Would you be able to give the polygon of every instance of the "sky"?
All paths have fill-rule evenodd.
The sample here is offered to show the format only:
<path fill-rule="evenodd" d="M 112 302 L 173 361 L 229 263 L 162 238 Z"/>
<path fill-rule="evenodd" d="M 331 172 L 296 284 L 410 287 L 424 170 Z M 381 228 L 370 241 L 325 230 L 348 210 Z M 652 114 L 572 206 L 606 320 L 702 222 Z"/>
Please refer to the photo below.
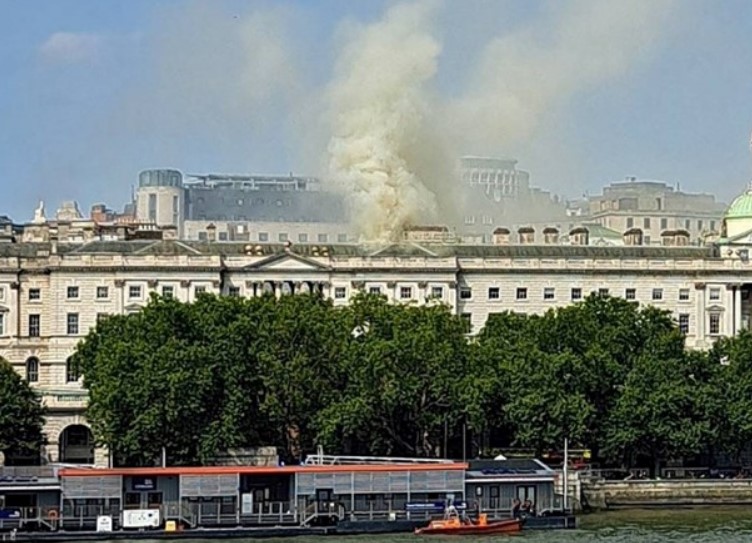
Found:
<path fill-rule="evenodd" d="M 604 184 L 630 176 L 664 180 L 687 191 L 712 192 L 726 202 L 745 189 L 752 176 L 750 137 L 752 123 L 752 4 L 747 0 L 425 0 L 410 1 L 280 0 L 0 0 L 0 214 L 26 222 L 41 199 L 50 211 L 66 200 L 77 200 L 84 211 L 100 201 L 121 210 L 143 168 L 172 167 L 188 172 L 307 174 L 350 180 L 370 167 L 349 162 L 344 176 L 342 147 L 356 131 L 380 131 L 374 139 L 390 148 L 373 151 L 381 157 L 395 158 L 440 198 L 453 188 L 426 178 L 441 177 L 462 154 L 514 157 L 531 175 L 531 183 L 571 199 L 598 192 Z M 398 134 L 409 139 L 407 147 L 393 143 L 394 129 L 386 121 L 408 126 Z M 366 109 L 376 119 L 356 126 L 349 119 Z M 374 134 L 356 134 L 356 144 L 370 143 Z M 394 107 L 409 116 L 393 116 Z"/>

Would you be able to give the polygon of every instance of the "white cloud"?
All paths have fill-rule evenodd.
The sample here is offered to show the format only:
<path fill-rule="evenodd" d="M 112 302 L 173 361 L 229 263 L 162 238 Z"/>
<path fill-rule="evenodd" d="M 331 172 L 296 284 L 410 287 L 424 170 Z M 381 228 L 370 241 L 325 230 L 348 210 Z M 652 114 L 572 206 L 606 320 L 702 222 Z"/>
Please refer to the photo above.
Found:
<path fill-rule="evenodd" d="M 102 46 L 103 39 L 99 35 L 87 33 L 57 32 L 49 36 L 39 47 L 39 54 L 45 61 L 57 63 L 75 63 L 90 60 L 96 57 Z"/>

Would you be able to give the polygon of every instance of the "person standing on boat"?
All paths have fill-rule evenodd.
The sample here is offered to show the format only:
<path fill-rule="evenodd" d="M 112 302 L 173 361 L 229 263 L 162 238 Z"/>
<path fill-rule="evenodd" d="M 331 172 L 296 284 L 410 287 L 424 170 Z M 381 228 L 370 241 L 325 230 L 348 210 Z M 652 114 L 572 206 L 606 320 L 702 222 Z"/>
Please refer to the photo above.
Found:
<path fill-rule="evenodd" d="M 517 519 L 520 518 L 520 511 L 521 503 L 519 499 L 515 498 L 512 503 L 512 514 L 513 518 Z"/>

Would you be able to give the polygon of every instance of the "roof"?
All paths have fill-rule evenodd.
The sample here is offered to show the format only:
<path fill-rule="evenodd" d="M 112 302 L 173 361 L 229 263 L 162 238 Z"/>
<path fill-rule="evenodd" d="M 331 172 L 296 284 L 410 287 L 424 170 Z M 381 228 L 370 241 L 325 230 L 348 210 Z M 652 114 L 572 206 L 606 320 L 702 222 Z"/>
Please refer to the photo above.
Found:
<path fill-rule="evenodd" d="M 282 244 L 269 244 L 238 242 L 155 241 L 132 240 L 128 241 L 94 241 L 86 243 L 59 243 L 56 250 L 59 255 L 73 254 L 78 255 L 102 255 L 121 254 L 127 256 L 227 256 L 255 256 L 270 257 L 288 252 L 303 257 L 321 257 L 324 250 L 332 257 L 366 257 L 473 258 L 608 258 L 612 259 L 659 258 L 709 259 L 718 258 L 713 247 L 684 246 L 680 247 L 648 246 L 600 246 L 545 244 L 505 245 L 440 244 L 407 242 L 388 245 L 362 244 L 338 244 L 334 245 L 312 244 L 294 244 L 288 248 Z M 51 243 L 1 243 L 0 248 L 0 257 L 46 257 L 51 251 Z"/>
<path fill-rule="evenodd" d="M 172 467 L 110 468 L 106 469 L 90 468 L 71 468 L 61 469 L 59 473 L 61 477 L 93 477 L 118 475 L 123 476 L 151 476 L 245 474 L 268 475 L 280 475 L 302 473 L 383 472 L 400 472 L 463 471 L 467 469 L 468 464 L 458 463 L 415 464 L 367 465 L 304 465 L 282 466 L 238 466 Z"/>
<path fill-rule="evenodd" d="M 735 198 L 726 211 L 724 217 L 733 219 L 738 218 L 752 218 L 752 186 L 750 186 L 744 193 Z"/>

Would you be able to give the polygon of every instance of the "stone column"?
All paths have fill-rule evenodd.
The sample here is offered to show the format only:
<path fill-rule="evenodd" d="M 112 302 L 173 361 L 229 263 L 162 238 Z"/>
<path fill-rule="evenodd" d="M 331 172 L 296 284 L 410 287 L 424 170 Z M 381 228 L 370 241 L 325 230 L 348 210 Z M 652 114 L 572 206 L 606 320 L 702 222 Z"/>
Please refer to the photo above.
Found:
<path fill-rule="evenodd" d="M 389 281 L 387 284 L 387 296 L 391 301 L 395 301 L 399 300 L 399 293 L 397 289 L 397 282 L 393 281 Z"/>
<path fill-rule="evenodd" d="M 706 345 L 706 324 L 705 303 L 706 283 L 695 283 L 696 299 L 696 320 L 695 324 L 696 334 L 696 341 L 701 345 Z"/>
<path fill-rule="evenodd" d="M 742 284 L 736 284 L 734 290 L 734 319 L 735 325 L 733 330 L 735 335 L 739 333 L 743 329 L 742 312 Z"/>

